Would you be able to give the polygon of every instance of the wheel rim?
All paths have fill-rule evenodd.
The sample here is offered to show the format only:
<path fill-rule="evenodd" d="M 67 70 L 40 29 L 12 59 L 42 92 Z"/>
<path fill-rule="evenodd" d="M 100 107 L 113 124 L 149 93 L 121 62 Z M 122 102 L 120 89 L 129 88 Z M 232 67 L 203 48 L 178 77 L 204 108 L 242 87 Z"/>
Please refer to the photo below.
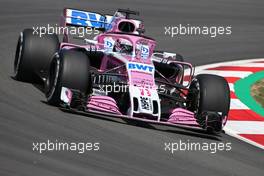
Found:
<path fill-rule="evenodd" d="M 19 69 L 21 61 L 23 46 L 23 32 L 21 32 L 20 35 L 17 45 L 15 58 L 14 65 L 14 75 L 17 76 Z"/>
<path fill-rule="evenodd" d="M 189 101 L 189 105 L 188 105 L 191 111 L 192 111 L 197 115 L 199 113 L 200 99 L 200 88 L 199 83 L 197 79 L 194 79 L 192 84 L 190 85 L 190 89 L 194 89 L 198 92 L 196 96 L 195 96 L 193 92 L 192 94 L 194 95 L 190 95 L 192 96 L 188 98 L 191 98 L 187 101 Z"/>
<path fill-rule="evenodd" d="M 60 61 L 57 54 L 56 53 L 55 58 L 52 62 L 49 73 L 46 84 L 47 86 L 47 98 L 49 101 L 52 97 L 55 91 L 58 81 L 60 65 Z"/>

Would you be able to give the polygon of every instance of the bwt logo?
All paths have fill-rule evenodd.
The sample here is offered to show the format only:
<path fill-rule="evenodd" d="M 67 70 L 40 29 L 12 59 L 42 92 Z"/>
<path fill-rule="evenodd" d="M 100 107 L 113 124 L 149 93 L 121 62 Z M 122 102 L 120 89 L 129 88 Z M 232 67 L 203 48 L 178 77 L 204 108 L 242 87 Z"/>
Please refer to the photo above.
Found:
<path fill-rule="evenodd" d="M 67 10 L 70 11 L 71 17 L 71 24 L 84 26 L 88 26 L 97 28 L 104 27 L 104 25 L 105 17 L 99 14 L 88 12 L 81 11 L 75 10 Z"/>
<path fill-rule="evenodd" d="M 153 66 L 147 65 L 136 63 L 129 63 L 128 65 L 128 69 L 132 69 L 136 70 L 143 71 L 153 72 L 154 68 Z"/>

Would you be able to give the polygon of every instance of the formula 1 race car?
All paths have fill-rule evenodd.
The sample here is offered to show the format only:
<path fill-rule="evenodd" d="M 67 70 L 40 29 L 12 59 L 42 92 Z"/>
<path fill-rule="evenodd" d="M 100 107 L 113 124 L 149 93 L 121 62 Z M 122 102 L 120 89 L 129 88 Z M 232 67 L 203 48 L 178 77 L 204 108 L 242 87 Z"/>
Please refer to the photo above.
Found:
<path fill-rule="evenodd" d="M 63 13 L 59 32 L 63 35 L 60 43 L 59 35 L 47 33 L 41 36 L 31 29 L 25 29 L 19 36 L 14 64 L 14 78 L 20 81 L 43 84 L 48 103 L 68 110 L 72 112 L 81 112 L 142 121 L 148 123 L 176 126 L 185 126 L 201 128 L 211 132 L 220 132 L 225 124 L 229 110 L 230 102 L 230 92 L 228 84 L 225 79 L 219 76 L 206 74 L 194 75 L 194 68 L 190 63 L 184 62 L 182 56 L 178 54 L 155 50 L 156 41 L 144 35 L 145 30 L 142 21 L 131 18 L 131 15 L 139 15 L 138 12 L 127 9 L 118 9 L 112 16 L 66 8 Z M 82 44 L 70 43 L 69 27 L 95 30 L 97 34 L 91 39 L 84 37 L 76 37 Z"/>

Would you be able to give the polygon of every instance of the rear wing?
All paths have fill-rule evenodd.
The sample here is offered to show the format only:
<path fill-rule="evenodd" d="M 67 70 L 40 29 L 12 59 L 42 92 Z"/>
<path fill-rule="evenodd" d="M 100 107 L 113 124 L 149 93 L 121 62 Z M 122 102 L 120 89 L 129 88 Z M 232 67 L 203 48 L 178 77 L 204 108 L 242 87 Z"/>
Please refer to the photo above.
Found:
<path fill-rule="evenodd" d="M 77 42 L 80 42 L 80 39 L 86 38 L 94 37 L 101 32 L 109 31 L 113 30 L 114 32 L 119 30 L 118 29 L 111 25 L 116 25 L 116 23 L 115 22 L 117 18 L 128 18 L 130 13 L 132 15 L 138 14 L 134 11 L 118 9 L 115 13 L 114 15 L 105 15 L 95 12 L 91 12 L 82 10 L 67 8 L 65 8 L 61 17 L 60 26 L 63 28 L 60 28 L 62 34 L 64 34 L 63 41 L 65 42 L 69 42 L 70 38 L 73 39 L 77 39 L 76 43 Z M 73 27 L 80 29 L 80 28 L 89 28 L 95 29 L 93 33 L 88 35 L 90 36 L 88 37 L 85 32 L 84 34 L 83 29 L 82 29 L 82 33 L 80 37 L 78 34 L 72 33 L 74 34 L 68 32 L 68 29 L 73 29 L 71 27 Z M 144 28 L 144 27 L 141 20 L 132 19 L 128 19 L 133 22 L 135 26 L 135 29 Z M 133 34 L 139 34 L 138 30 L 134 30 Z M 67 27 L 70 26 L 70 27 L 70 28 Z"/>
<path fill-rule="evenodd" d="M 96 28 L 100 29 L 105 30 L 109 29 L 111 27 L 110 25 L 113 18 L 113 16 L 108 15 L 104 15 L 97 13 L 93 12 L 89 12 L 81 10 L 65 8 L 64 11 L 62 18 L 64 18 L 62 20 L 63 26 L 70 26 L 87 27 Z"/>
<path fill-rule="evenodd" d="M 128 10 L 120 9 L 117 10 L 114 15 L 103 15 L 99 13 L 80 10 L 68 8 L 65 8 L 64 11 L 62 18 L 62 26 L 68 26 L 87 27 L 96 28 L 99 30 L 105 31 L 111 29 L 112 27 L 112 23 L 116 17 L 121 17 L 128 18 L 129 14 L 134 15 L 138 15 L 139 13 L 137 12 Z M 129 19 L 132 20 L 135 24 L 137 29 L 138 28 L 142 27 L 142 21 L 140 20 L 134 19 Z"/>

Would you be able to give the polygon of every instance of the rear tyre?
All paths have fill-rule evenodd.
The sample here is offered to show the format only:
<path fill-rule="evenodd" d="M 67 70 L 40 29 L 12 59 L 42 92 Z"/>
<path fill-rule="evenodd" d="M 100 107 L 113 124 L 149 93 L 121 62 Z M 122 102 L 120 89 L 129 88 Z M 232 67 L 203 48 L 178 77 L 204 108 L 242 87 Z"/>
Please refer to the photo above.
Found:
<path fill-rule="evenodd" d="M 85 94 L 89 93 L 91 90 L 91 85 L 90 64 L 89 59 L 86 54 L 80 51 L 72 50 L 64 50 L 59 53 L 55 54 L 50 66 L 47 79 L 45 85 L 46 92 L 47 102 L 52 105 L 57 106 L 59 105 L 60 101 L 61 88 L 64 87 L 77 90 Z"/>
<path fill-rule="evenodd" d="M 197 119 L 198 123 L 204 128 L 205 128 L 209 131 L 221 131 L 222 127 L 222 122 L 223 118 L 227 116 L 229 111 L 230 105 L 230 91 L 229 86 L 226 80 L 222 77 L 215 75 L 201 74 L 196 76 L 196 77 L 192 82 L 189 89 L 190 89 L 187 98 L 187 106 L 189 110 L 195 112 Z"/>
<path fill-rule="evenodd" d="M 39 82 L 40 78 L 47 71 L 51 61 L 53 55 L 58 51 L 59 47 L 59 40 L 56 34 L 49 35 L 51 34 L 46 34 L 41 37 L 37 34 L 34 34 L 33 29 L 25 29 L 20 34 L 17 45 L 14 63 L 14 77 L 16 80 L 28 82 L 33 83 Z"/>

